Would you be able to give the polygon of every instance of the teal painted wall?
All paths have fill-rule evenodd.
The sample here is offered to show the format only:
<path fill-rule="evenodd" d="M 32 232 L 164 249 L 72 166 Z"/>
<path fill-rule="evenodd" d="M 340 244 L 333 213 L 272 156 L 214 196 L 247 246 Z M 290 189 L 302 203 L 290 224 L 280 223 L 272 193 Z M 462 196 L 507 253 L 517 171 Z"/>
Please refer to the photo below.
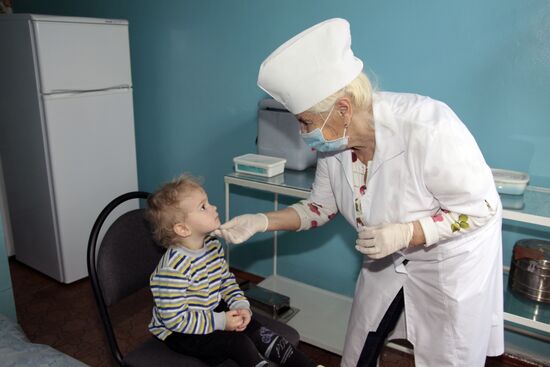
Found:
<path fill-rule="evenodd" d="M 546 0 L 425 1 L 395 0 L 386 1 L 268 0 L 184 0 L 180 1 L 106 0 L 83 1 L 61 0 L 15 0 L 15 11 L 22 12 L 129 19 L 139 178 L 141 190 L 151 190 L 184 170 L 203 176 L 210 198 L 223 214 L 223 175 L 232 170 L 232 157 L 255 151 L 257 102 L 265 96 L 255 84 L 259 64 L 274 48 L 303 29 L 327 18 L 343 17 L 350 20 L 355 54 L 367 64 L 367 71 L 380 89 L 424 94 L 448 103 L 471 130 L 491 167 L 528 171 L 533 185 L 550 187 L 550 64 L 550 3 Z M 280 240 L 279 273 L 341 294 L 352 295 L 360 258 L 353 248 L 354 236 L 342 219 L 308 233 L 283 233 Z M 260 275 L 269 275 L 272 267 L 269 238 L 265 234 L 231 252 L 231 264 Z M 231 193 L 232 215 L 271 209 L 272 196 L 235 188 Z M 525 236 L 550 237 L 546 228 L 509 224 L 504 231 L 504 263 L 508 266 L 514 241 Z M 283 206 L 293 202 L 292 198 L 282 198 Z"/>

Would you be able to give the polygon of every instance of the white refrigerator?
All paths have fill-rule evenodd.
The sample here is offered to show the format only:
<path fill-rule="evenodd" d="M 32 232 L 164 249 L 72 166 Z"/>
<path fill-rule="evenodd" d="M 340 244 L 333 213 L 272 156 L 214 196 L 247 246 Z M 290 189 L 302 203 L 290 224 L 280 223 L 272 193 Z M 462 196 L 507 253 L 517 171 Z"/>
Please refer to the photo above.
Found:
<path fill-rule="evenodd" d="M 0 16 L 1 51 L 0 64 L 0 155 L 5 196 L 5 210 L 11 224 L 11 234 L 16 259 L 64 283 L 70 283 L 87 276 L 86 255 L 88 237 L 95 219 L 103 207 L 116 196 L 137 189 L 137 175 L 128 28 L 128 23 L 122 20 L 64 17 L 24 14 Z"/>

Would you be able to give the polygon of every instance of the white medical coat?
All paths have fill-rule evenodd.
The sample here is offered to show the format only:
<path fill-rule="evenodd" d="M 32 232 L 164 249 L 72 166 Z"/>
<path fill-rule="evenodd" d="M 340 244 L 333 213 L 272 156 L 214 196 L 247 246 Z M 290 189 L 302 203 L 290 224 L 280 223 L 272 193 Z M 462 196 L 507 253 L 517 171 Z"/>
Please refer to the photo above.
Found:
<path fill-rule="evenodd" d="M 434 215 L 441 208 L 457 213 L 483 217 L 489 215 L 487 204 L 497 209 L 497 214 L 484 226 L 470 233 L 461 235 L 429 247 L 420 246 L 406 249 L 380 260 L 372 260 L 365 256 L 358 278 L 347 333 L 341 366 L 355 367 L 369 331 L 375 331 L 388 307 L 400 289 L 404 289 L 405 309 L 392 337 L 407 338 L 414 346 L 416 366 L 484 366 L 486 356 L 503 354 L 503 338 L 501 228 L 502 211 L 491 173 L 474 139 L 464 125 L 448 106 L 443 103 L 419 95 L 381 92 L 373 96 L 373 109 L 375 125 L 376 149 L 368 175 L 367 190 L 362 199 L 363 219 L 368 226 L 391 223 L 403 223 Z M 353 186 L 351 153 L 345 152 L 320 155 L 310 200 L 337 209 L 352 226 L 356 226 Z M 402 263 L 405 258 L 409 260 L 406 268 Z"/>

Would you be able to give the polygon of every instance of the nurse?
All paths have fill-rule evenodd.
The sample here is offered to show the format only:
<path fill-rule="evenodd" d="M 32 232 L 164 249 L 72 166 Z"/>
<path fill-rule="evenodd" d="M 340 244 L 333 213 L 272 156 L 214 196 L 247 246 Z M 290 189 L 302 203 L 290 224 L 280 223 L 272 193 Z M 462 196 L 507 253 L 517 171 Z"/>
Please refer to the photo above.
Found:
<path fill-rule="evenodd" d="M 330 19 L 305 30 L 276 49 L 260 66 L 258 85 L 297 117 L 305 142 L 320 153 L 310 198 L 275 212 L 240 215 L 225 223 L 214 233 L 233 243 L 242 243 L 257 232 L 281 230 L 306 230 L 322 225 L 339 213 L 343 215 L 357 233 L 355 248 L 365 256 L 357 281 L 341 366 L 374 366 L 387 337 L 408 339 L 413 345 L 416 366 L 484 366 L 485 357 L 503 354 L 502 258 L 501 253 L 501 205 L 490 170 L 470 132 L 451 109 L 444 103 L 416 94 L 373 92 L 367 76 L 362 72 L 363 62 L 353 55 L 348 21 L 341 19 Z"/>

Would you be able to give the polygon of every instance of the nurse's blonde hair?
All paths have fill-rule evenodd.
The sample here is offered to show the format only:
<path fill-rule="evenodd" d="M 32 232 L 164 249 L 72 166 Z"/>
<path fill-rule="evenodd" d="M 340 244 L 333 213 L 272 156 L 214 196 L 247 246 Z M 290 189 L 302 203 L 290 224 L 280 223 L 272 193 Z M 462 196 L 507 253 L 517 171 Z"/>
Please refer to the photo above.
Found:
<path fill-rule="evenodd" d="M 368 108 L 372 103 L 373 88 L 369 79 L 365 73 L 361 72 L 355 79 L 346 86 L 327 98 L 308 109 L 309 112 L 318 113 L 329 111 L 339 98 L 346 96 L 350 97 L 354 107 L 360 109 Z"/>

